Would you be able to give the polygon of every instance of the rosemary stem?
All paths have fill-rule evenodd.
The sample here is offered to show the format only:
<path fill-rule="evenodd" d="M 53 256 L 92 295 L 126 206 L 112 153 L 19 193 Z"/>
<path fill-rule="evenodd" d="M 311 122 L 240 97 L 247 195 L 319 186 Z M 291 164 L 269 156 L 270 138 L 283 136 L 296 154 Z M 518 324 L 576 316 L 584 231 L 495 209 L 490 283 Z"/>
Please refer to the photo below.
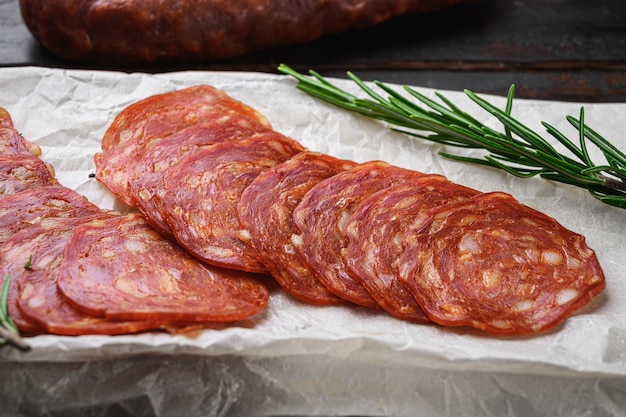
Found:
<path fill-rule="evenodd" d="M 30 349 L 29 345 L 20 337 L 17 327 L 9 317 L 8 299 L 9 291 L 9 287 L 11 283 L 11 275 L 7 274 L 1 287 L 0 294 L 0 344 L 8 343 L 24 351 L 26 351 Z"/>
<path fill-rule="evenodd" d="M 599 174 L 599 178 L 603 180 L 603 186 L 624 192 L 626 195 L 626 183 L 623 182 L 606 176 L 607 175 Z"/>
<path fill-rule="evenodd" d="M 23 351 L 27 351 L 30 350 L 30 346 L 20 337 L 20 335 L 10 329 L 0 326 L 0 338 Z"/>
<path fill-rule="evenodd" d="M 489 153 L 481 158 L 457 156 L 453 159 L 504 170 L 514 175 L 525 178 L 537 175 L 548 180 L 552 180 L 586 189 L 597 199 L 615 207 L 626 208 L 626 154 L 585 124 L 584 111 L 582 107 L 578 118 L 567 116 L 569 123 L 578 130 L 578 145 L 548 123 L 542 122 L 548 134 L 567 148 L 568 153 L 561 153 L 548 141 L 512 116 L 514 85 L 509 90 L 505 108 L 501 109 L 470 91 L 465 89 L 466 96 L 503 125 L 503 133 L 488 127 L 456 106 L 441 94 L 435 94 L 443 104 L 433 100 L 406 86 L 404 90 L 409 93 L 408 97 L 376 80 L 371 84 L 386 93 L 387 97 L 382 96 L 352 73 L 348 73 L 349 78 L 356 83 L 369 98 L 359 98 L 332 84 L 314 71 L 310 72 L 312 76 L 303 75 L 281 63 L 278 70 L 297 79 L 297 87 L 308 94 L 332 104 L 368 117 L 384 121 L 401 129 L 392 129 L 415 138 L 419 138 L 450 146 L 480 149 Z M 593 163 L 588 152 L 588 145 L 593 145 L 604 155 L 606 162 L 599 165 Z M 441 155 L 450 157 L 449 152 Z"/>

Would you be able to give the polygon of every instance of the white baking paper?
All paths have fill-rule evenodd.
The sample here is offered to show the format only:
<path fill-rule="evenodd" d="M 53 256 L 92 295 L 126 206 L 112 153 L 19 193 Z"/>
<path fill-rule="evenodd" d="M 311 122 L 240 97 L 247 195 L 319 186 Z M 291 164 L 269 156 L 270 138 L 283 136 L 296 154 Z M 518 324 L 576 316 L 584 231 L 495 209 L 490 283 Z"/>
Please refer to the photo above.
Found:
<path fill-rule="evenodd" d="M 183 335 L 156 333 L 122 336 L 59 337 L 46 335 L 28 338 L 32 351 L 25 353 L 9 347 L 0 347 L 0 416 L 29 415 L 104 415 L 215 416 L 248 415 L 505 416 L 626 416 L 626 269 L 624 265 L 626 212 L 600 203 L 581 189 L 540 179 L 519 179 L 498 171 L 443 159 L 436 154 L 442 150 L 455 153 L 465 151 L 417 141 L 387 129 L 383 124 L 326 105 L 298 91 L 291 77 L 252 73 L 186 72 L 153 75 L 35 68 L 0 68 L 0 107 L 6 108 L 24 137 L 42 146 L 42 158 L 54 166 L 61 183 L 77 190 L 103 208 L 127 209 L 88 174 L 95 172 L 93 156 L 108 125 L 123 107 L 148 96 L 195 84 L 210 83 L 265 114 L 276 130 L 296 139 L 310 149 L 361 162 L 377 159 L 429 173 L 440 173 L 457 182 L 484 191 L 506 191 L 528 205 L 549 214 L 570 229 L 585 235 L 604 269 L 608 285 L 605 292 L 553 331 L 532 337 L 500 338 L 470 330 L 411 324 L 356 307 L 314 307 L 293 300 L 274 288 L 267 311 L 250 321 L 222 330 L 205 330 Z M 543 134 L 542 121 L 546 121 L 575 138 L 578 133 L 564 120 L 566 115 L 577 116 L 582 104 L 517 100 L 513 115 Z M 626 143 L 623 126 L 626 104 L 584 104 L 586 122 L 625 151 Z M 482 121 L 491 119 L 460 92 L 443 93 Z M 359 92 L 350 81 L 336 80 L 343 88 Z M 503 98 L 487 97 L 502 106 Z M 432 97 L 432 90 L 417 88 Z"/>

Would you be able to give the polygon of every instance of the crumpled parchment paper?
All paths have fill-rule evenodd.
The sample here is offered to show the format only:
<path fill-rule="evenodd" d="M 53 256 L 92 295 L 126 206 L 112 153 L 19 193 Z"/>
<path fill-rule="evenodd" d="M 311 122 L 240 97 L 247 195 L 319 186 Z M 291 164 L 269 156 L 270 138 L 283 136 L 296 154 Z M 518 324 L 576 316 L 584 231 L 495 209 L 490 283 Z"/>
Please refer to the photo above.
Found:
<path fill-rule="evenodd" d="M 42 158 L 53 165 L 62 184 L 74 188 L 101 207 L 128 210 L 89 174 L 95 172 L 93 156 L 99 149 L 101 137 L 117 113 L 133 102 L 154 94 L 201 83 L 211 84 L 262 112 L 279 131 L 300 141 L 310 149 L 361 162 L 377 159 L 429 173 L 440 173 L 459 183 L 485 191 L 506 191 L 530 206 L 549 214 L 568 228 L 585 235 L 603 267 L 607 278 L 607 290 L 553 331 L 529 338 L 497 338 L 469 329 L 446 329 L 436 326 L 411 324 L 356 307 L 314 307 L 292 300 L 279 290 L 273 291 L 267 311 L 249 321 L 227 329 L 200 331 L 184 335 L 153 333 L 123 336 L 56 337 L 47 335 L 27 338 L 33 349 L 26 354 L 7 347 L 0 348 L 0 416 L 31 415 L 102 415 L 215 416 L 245 415 L 526 416 L 617 416 L 626 414 L 626 278 L 624 263 L 626 212 L 598 202 L 581 189 L 537 179 L 518 179 L 502 172 L 443 159 L 436 154 L 444 147 L 393 133 L 382 124 L 329 106 L 300 93 L 290 77 L 254 73 L 186 72 L 153 75 L 36 68 L 0 68 L 0 106 L 6 108 L 24 137 L 38 143 L 43 149 Z M 542 120 L 576 138 L 577 132 L 565 121 L 565 115 L 577 115 L 582 104 L 517 100 L 512 114 L 543 135 Z M 585 121 L 620 148 L 626 150 L 623 125 L 626 104 L 585 104 Z M 491 118 L 458 92 L 443 93 L 481 121 Z M 352 82 L 336 80 L 341 86 L 358 93 Z M 503 106 L 502 97 L 488 97 Z M 460 153 L 462 149 L 448 148 L 447 152 Z M 432 97 L 432 90 L 417 88 Z"/>

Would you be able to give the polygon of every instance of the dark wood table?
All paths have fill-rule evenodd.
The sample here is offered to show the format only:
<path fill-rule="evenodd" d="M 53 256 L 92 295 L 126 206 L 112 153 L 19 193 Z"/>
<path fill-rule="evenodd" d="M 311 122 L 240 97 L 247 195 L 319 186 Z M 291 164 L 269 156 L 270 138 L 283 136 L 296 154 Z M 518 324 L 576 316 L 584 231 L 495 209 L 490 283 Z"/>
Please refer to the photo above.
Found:
<path fill-rule="evenodd" d="M 479 0 L 473 3 L 462 4 L 431 14 L 399 18 L 375 27 L 327 37 L 301 45 L 265 51 L 227 60 L 189 67 L 143 68 L 138 70 L 153 72 L 192 69 L 275 72 L 278 63 L 285 63 L 299 70 L 315 69 L 325 75 L 343 77 L 349 69 L 368 81 L 375 79 L 387 82 L 453 90 L 468 88 L 476 92 L 504 95 L 510 84 L 516 83 L 516 97 L 595 102 L 626 102 L 626 0 Z M 51 55 L 33 39 L 21 20 L 18 0 L 0 0 L 0 66 L 46 66 L 53 67 L 131 70 L 127 68 L 103 68 L 84 63 L 66 62 Z"/>

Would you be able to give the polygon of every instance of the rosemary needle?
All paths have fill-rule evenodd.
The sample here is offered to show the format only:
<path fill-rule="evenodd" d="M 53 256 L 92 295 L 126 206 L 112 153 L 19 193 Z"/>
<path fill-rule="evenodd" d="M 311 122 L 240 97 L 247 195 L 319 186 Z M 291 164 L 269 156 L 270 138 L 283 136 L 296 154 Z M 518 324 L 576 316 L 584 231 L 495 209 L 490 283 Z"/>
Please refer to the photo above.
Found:
<path fill-rule="evenodd" d="M 0 345 L 7 343 L 9 343 L 17 347 L 22 350 L 26 351 L 30 349 L 29 345 L 20 337 L 17 327 L 10 318 L 8 312 L 8 298 L 9 288 L 11 281 L 11 276 L 7 275 L 4 280 L 0 294 Z"/>
<path fill-rule="evenodd" d="M 526 178 L 536 176 L 586 189 L 594 197 L 602 202 L 615 207 L 626 208 L 626 154 L 584 123 L 584 107 L 577 117 L 567 115 L 566 119 L 578 132 L 577 138 L 572 140 L 547 122 L 541 122 L 549 136 L 564 146 L 569 154 L 560 153 L 549 141 L 512 116 L 514 85 L 508 91 L 505 109 L 500 109 L 469 90 L 464 90 L 467 97 L 497 120 L 503 127 L 501 132 L 485 125 L 455 105 L 440 93 L 435 93 L 438 100 L 432 100 L 410 87 L 403 86 L 405 95 L 378 81 L 374 81 L 371 87 L 351 72 L 346 74 L 366 94 L 366 98 L 359 98 L 334 85 L 315 71 L 309 71 L 309 75 L 302 74 L 281 63 L 277 70 L 295 78 L 299 89 L 312 96 L 347 110 L 389 123 L 395 130 L 419 139 L 423 139 L 449 146 L 480 149 L 487 152 L 481 157 L 471 157 L 441 152 L 441 156 L 460 161 L 478 164 L 502 170 L 519 177 Z M 600 150 L 605 159 L 604 163 L 596 164 L 591 160 L 588 150 L 589 146 L 594 146 Z"/>

